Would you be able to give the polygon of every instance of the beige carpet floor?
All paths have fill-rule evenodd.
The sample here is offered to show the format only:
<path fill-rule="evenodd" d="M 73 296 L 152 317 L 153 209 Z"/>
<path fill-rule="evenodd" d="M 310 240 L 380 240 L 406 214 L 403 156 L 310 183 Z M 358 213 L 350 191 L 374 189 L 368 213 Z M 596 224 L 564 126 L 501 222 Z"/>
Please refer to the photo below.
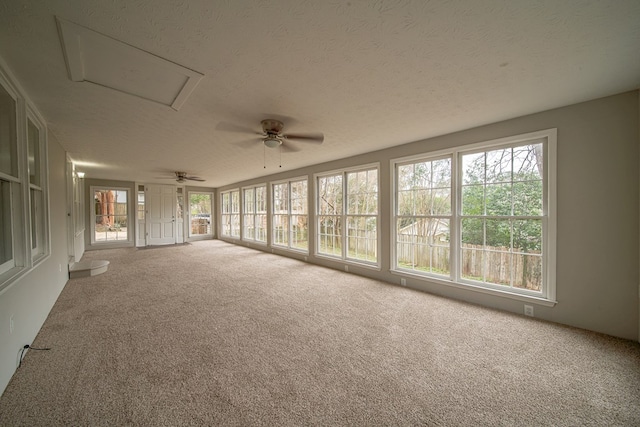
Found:
<path fill-rule="evenodd" d="M 186 245 L 148 250 L 117 249 L 86 253 L 85 259 L 106 259 L 112 262 L 106 274 L 69 281 L 33 344 L 51 351 L 29 351 L 0 400 L 0 426 L 101 426 L 124 425 L 161 426 L 202 425 L 248 426 L 359 425 L 496 426 L 640 426 L 640 344 L 463 303 L 217 241 L 204 241 Z"/>

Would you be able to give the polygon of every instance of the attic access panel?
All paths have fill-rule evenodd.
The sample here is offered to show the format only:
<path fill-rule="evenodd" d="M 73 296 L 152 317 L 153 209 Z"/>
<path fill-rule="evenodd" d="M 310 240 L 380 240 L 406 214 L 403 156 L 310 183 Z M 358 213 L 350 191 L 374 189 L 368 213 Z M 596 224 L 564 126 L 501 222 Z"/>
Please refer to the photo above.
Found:
<path fill-rule="evenodd" d="M 56 17 L 59 35 L 70 80 L 78 82 L 86 81 L 169 106 L 175 110 L 179 110 L 202 78 L 202 74 L 165 59 L 79 25 Z"/>

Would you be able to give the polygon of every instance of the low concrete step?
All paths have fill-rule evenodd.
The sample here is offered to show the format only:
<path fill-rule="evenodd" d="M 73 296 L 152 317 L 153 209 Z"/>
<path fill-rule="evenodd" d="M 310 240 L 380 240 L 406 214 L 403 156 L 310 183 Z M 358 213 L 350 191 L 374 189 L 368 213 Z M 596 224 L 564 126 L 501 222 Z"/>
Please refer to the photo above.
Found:
<path fill-rule="evenodd" d="M 91 261 L 85 261 L 77 262 L 72 265 L 69 270 L 70 274 L 69 278 L 74 278 L 94 276 L 100 274 L 104 273 L 108 269 L 109 261 L 103 260 L 95 260 Z"/>

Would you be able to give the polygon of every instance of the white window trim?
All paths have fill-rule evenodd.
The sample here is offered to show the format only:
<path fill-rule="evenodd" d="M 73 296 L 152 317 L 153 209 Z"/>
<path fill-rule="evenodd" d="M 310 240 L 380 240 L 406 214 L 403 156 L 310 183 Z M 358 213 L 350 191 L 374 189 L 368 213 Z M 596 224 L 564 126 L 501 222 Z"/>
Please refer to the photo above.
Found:
<path fill-rule="evenodd" d="M 422 281 L 523 301 L 533 302 L 541 305 L 552 306 L 556 304 L 556 248 L 557 226 L 557 129 L 553 128 L 524 134 L 507 137 L 446 149 L 409 156 L 390 160 L 391 182 L 391 219 L 389 223 L 391 239 L 391 274 L 409 277 Z M 482 284 L 459 280 L 459 227 L 461 216 L 459 210 L 461 198 L 461 181 L 458 169 L 459 160 L 462 154 L 484 151 L 497 146 L 514 146 L 537 139 L 546 139 L 544 159 L 543 218 L 546 228 L 546 233 L 543 237 L 543 251 L 544 289 L 541 293 L 523 290 L 515 292 Z M 428 161 L 442 158 L 450 155 L 452 159 L 452 208 L 451 231 L 451 279 L 441 276 L 426 273 L 422 274 L 403 269 L 397 268 L 396 223 L 397 185 L 396 166 L 422 160 Z"/>
<path fill-rule="evenodd" d="M 40 159 L 40 184 L 37 186 L 29 183 L 29 190 L 34 189 L 41 192 L 42 196 L 41 203 L 42 203 L 41 210 L 42 208 L 40 223 L 43 229 L 38 231 L 38 235 L 36 236 L 37 246 L 33 251 L 32 256 L 34 265 L 40 262 L 50 254 L 50 243 L 49 210 L 50 212 L 48 185 L 48 156 L 47 131 L 43 121 L 36 113 L 31 106 L 27 105 L 27 115 L 26 120 L 30 120 L 38 129 L 38 147 Z M 30 191 L 29 196 L 30 205 L 34 202 L 30 200 Z M 35 232 L 31 229 L 31 233 Z"/>
<path fill-rule="evenodd" d="M 268 235 L 269 246 L 274 249 L 289 251 L 296 253 L 309 254 L 310 252 L 310 234 L 311 230 L 310 221 L 311 217 L 310 213 L 309 194 L 309 178 L 306 174 L 302 176 L 294 177 L 276 181 L 268 182 L 268 210 L 269 226 Z M 273 201 L 274 193 L 273 188 L 275 185 L 288 184 L 289 197 L 291 192 L 291 183 L 299 182 L 302 181 L 307 181 L 307 242 L 308 242 L 306 250 L 297 248 L 291 246 L 291 230 L 288 230 L 288 245 L 283 245 L 274 243 L 273 234 L 273 227 L 274 205 Z M 291 217 L 291 206 L 289 202 L 288 216 Z"/>
<path fill-rule="evenodd" d="M 313 175 L 315 193 L 314 194 L 315 235 L 314 256 L 328 260 L 335 261 L 339 261 L 342 263 L 371 269 L 381 271 L 381 266 L 382 242 L 380 230 L 380 218 L 381 170 L 379 161 L 372 163 L 317 173 Z M 378 258 L 376 262 L 370 262 L 347 257 L 346 254 L 346 230 L 342 240 L 342 256 L 333 256 L 329 254 L 319 253 L 319 247 L 320 241 L 318 231 L 320 229 L 318 221 L 321 215 L 319 211 L 319 196 L 318 179 L 324 177 L 333 176 L 341 174 L 343 178 L 343 192 L 346 185 L 346 173 L 355 172 L 377 169 L 378 175 L 378 206 L 376 218 L 378 230 L 377 231 L 377 243 L 376 241 Z M 346 210 L 346 194 L 343 194 L 343 211 L 342 216 L 344 221 L 348 216 Z M 346 220 L 344 222 L 346 227 Z"/>
<path fill-rule="evenodd" d="M 133 225 L 137 219 L 137 215 L 134 215 L 133 204 L 137 211 L 137 187 L 133 188 L 98 185 L 92 185 L 89 192 L 91 199 L 91 225 L 90 229 L 91 241 L 91 246 L 102 247 L 126 247 L 135 244 L 134 230 L 137 229 Z M 94 195 L 96 189 L 104 189 L 120 191 L 127 191 L 127 240 L 107 241 L 95 241 L 95 220 L 96 220 Z M 133 200 L 134 195 L 131 193 L 135 193 L 135 198 Z"/>

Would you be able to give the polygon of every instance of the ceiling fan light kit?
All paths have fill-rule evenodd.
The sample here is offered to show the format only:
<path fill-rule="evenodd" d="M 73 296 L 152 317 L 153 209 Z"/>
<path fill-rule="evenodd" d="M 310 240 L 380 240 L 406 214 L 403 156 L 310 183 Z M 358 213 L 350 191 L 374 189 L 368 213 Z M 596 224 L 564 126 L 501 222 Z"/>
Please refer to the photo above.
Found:
<path fill-rule="evenodd" d="M 281 145 L 282 141 L 276 137 L 271 136 L 267 136 L 263 141 L 264 145 L 268 147 L 269 148 L 275 148 Z"/>

